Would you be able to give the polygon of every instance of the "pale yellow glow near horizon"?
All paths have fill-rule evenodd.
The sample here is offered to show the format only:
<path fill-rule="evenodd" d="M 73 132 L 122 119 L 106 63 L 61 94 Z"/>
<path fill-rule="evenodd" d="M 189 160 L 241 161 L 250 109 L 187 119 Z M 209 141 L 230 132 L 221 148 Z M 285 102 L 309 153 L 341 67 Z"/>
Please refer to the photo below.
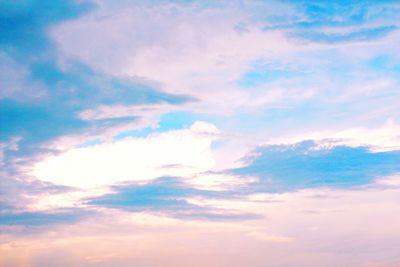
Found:
<path fill-rule="evenodd" d="M 318 188 L 301 190 L 296 192 L 272 193 L 239 199 L 210 200 L 206 198 L 195 203 L 204 207 L 219 208 L 229 212 L 246 212 L 255 213 L 262 216 L 249 220 L 230 220 L 226 221 L 200 220 L 193 218 L 175 218 L 167 213 L 131 212 L 104 208 L 95 216 L 73 223 L 42 226 L 35 234 L 25 235 L 16 227 L 10 228 L 8 234 L 0 234 L 0 266 L 41 266 L 46 261 L 51 266 L 108 266 L 129 267 L 133 265 L 142 267 L 161 266 L 169 267 L 202 266 L 216 267 L 221 266 L 240 267 L 247 266 L 256 267 L 273 266 L 308 266 L 312 267 L 361 266 L 374 266 L 397 267 L 400 262 L 397 250 L 400 238 L 400 215 L 399 196 L 400 188 L 397 183 L 383 186 L 380 179 L 366 188 L 342 189 Z M 389 178 L 398 181 L 399 177 Z"/>

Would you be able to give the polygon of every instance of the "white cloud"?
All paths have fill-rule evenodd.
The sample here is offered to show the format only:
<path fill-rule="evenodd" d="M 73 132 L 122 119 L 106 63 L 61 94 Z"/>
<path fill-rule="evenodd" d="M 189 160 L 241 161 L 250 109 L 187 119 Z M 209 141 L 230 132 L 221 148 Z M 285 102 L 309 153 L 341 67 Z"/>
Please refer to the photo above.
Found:
<path fill-rule="evenodd" d="M 251 177 L 237 176 L 221 172 L 219 173 L 214 173 L 200 173 L 192 177 L 188 182 L 195 187 L 208 190 L 212 190 L 221 191 L 229 189 L 234 189 L 248 184 L 248 183 L 256 181 L 258 179 L 255 177 Z"/>
<path fill-rule="evenodd" d="M 390 187 L 400 187 L 400 173 L 396 173 L 396 174 L 380 178 L 375 181 L 377 185 L 380 185 Z"/>
<path fill-rule="evenodd" d="M 400 125 L 396 123 L 393 119 L 388 119 L 384 124 L 379 127 L 372 128 L 360 127 L 334 131 L 319 131 L 305 132 L 298 135 L 290 133 L 286 136 L 269 140 L 266 144 L 274 144 L 293 143 L 300 142 L 304 140 L 314 140 L 320 143 L 321 146 L 330 145 L 343 145 L 355 147 L 360 146 L 369 146 L 372 151 L 385 151 L 398 150 L 400 147 Z"/>
<path fill-rule="evenodd" d="M 80 112 L 78 116 L 84 120 L 95 120 L 104 119 L 125 117 L 134 116 L 146 117 L 147 119 L 152 118 L 157 118 L 157 121 L 159 116 L 167 111 L 171 111 L 175 108 L 177 108 L 172 105 L 164 103 L 160 104 L 154 104 L 134 105 L 130 106 L 122 105 L 101 105 L 93 109 L 90 109 Z"/>
<path fill-rule="evenodd" d="M 201 100 L 192 104 L 192 109 L 207 111 L 211 105 L 213 113 L 226 112 L 242 106 L 249 106 L 270 103 L 270 93 L 265 96 L 269 99 L 262 102 L 253 103 L 252 93 L 240 89 L 236 83 L 243 73 L 247 72 L 255 60 L 271 57 L 278 58 L 284 54 L 307 48 L 291 43 L 285 36 L 285 31 L 264 31 L 261 24 L 252 20 L 251 16 L 243 10 L 234 5 L 228 5 L 223 8 L 213 7 L 202 8 L 195 5 L 181 5 L 162 4 L 155 6 L 132 6 L 121 9 L 108 9 L 104 6 L 96 12 L 81 19 L 64 23 L 52 31 L 52 35 L 64 57 L 78 59 L 95 68 L 111 74 L 140 77 L 158 82 L 161 89 L 171 93 L 182 93 L 191 95 Z M 272 13 L 277 7 L 272 4 L 264 8 L 265 13 Z M 244 23 L 245 30 L 237 31 L 237 25 Z M 76 41 L 84 36 L 85 44 Z"/>
<path fill-rule="evenodd" d="M 352 84 L 346 88 L 345 88 L 344 92 L 336 97 L 330 99 L 327 101 L 340 102 L 344 102 L 348 101 L 349 102 L 353 101 L 358 98 L 364 97 L 373 96 L 377 94 L 382 93 L 395 89 L 396 84 L 393 80 L 388 78 L 383 78 L 385 79 L 370 80 L 366 82 L 360 83 L 356 83 Z M 366 74 L 363 76 L 367 76 Z M 365 77 L 361 77 L 365 79 Z"/>
<path fill-rule="evenodd" d="M 252 231 L 248 233 L 248 237 L 249 235 L 250 237 L 264 241 L 275 242 L 292 242 L 293 240 L 293 238 L 282 236 L 270 235 L 263 232 L 257 231 Z"/>
<path fill-rule="evenodd" d="M 112 190 L 107 188 L 94 188 L 87 190 L 80 190 L 72 191 L 57 193 L 44 193 L 37 196 L 32 196 L 30 200 L 30 204 L 26 207 L 28 211 L 35 211 L 33 212 L 42 211 L 50 211 L 58 209 L 71 208 L 80 208 L 87 207 L 85 200 L 86 198 L 100 196 L 104 195 L 108 193 L 112 193 Z"/>
<path fill-rule="evenodd" d="M 80 19 L 66 22 L 52 29 L 51 35 L 57 44 L 60 52 L 60 60 L 67 58 L 78 59 L 94 68 L 110 74 L 138 77 L 157 82 L 158 89 L 172 93 L 184 93 L 195 97 L 200 100 L 189 104 L 185 109 L 197 112 L 219 115 L 231 115 L 247 110 L 260 110 L 279 104 L 290 104 L 312 98 L 316 101 L 336 99 L 339 92 L 342 100 L 359 96 L 367 91 L 372 94 L 379 88 L 383 89 L 390 85 L 390 79 L 382 78 L 379 84 L 347 89 L 343 95 L 336 89 L 344 87 L 336 79 L 332 81 L 327 66 L 342 61 L 355 65 L 362 60 L 367 60 L 384 51 L 396 56 L 398 33 L 373 42 L 360 42 L 341 44 L 324 44 L 299 42 L 295 39 L 287 39 L 286 34 L 289 29 L 262 30 L 268 23 L 268 17 L 281 16 L 292 21 L 304 21 L 304 14 L 293 5 L 271 1 L 267 4 L 260 2 L 232 2 L 220 4 L 183 4 L 159 2 L 155 4 L 138 3 L 133 6 L 128 3 L 122 3 L 122 9 L 109 1 L 98 1 L 99 9 Z M 314 73 L 312 77 L 287 79 L 285 83 L 261 86 L 255 90 L 245 90 L 238 85 L 238 80 L 247 72 L 253 69 L 253 64 L 260 61 L 276 64 L 291 69 L 310 71 Z M 348 28 L 340 26 L 341 31 Z M 84 38 L 85 42 L 79 42 Z"/>
<path fill-rule="evenodd" d="M 143 182 L 163 176 L 173 176 L 190 177 L 199 173 L 210 171 L 215 163 L 211 148 L 211 144 L 219 132 L 213 125 L 203 122 L 196 122 L 190 128 L 151 135 L 145 138 L 128 138 L 117 142 L 98 145 L 90 147 L 73 149 L 60 155 L 48 158 L 35 164 L 32 174 L 41 180 L 51 182 L 56 184 L 86 188 L 109 185 L 125 181 Z"/>

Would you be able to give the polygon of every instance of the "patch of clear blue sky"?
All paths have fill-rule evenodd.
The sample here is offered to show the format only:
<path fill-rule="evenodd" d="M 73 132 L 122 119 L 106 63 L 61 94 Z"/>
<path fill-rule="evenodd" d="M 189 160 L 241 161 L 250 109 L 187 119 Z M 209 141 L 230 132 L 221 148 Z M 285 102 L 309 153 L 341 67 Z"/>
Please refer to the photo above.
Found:
<path fill-rule="evenodd" d="M 287 19 L 271 16 L 276 21 L 287 21 L 286 27 L 296 28 L 297 27 L 307 28 L 332 27 L 355 26 L 383 19 L 391 19 L 399 16 L 398 12 L 400 7 L 391 4 L 399 2 L 396 0 L 383 0 L 379 1 L 371 0 L 354 1 L 342 0 L 329 1 L 319 0 L 286 0 L 282 1 L 292 5 L 300 15 L 291 19 L 288 16 Z"/>
<path fill-rule="evenodd" d="M 400 19 L 400 7 L 391 4 L 397 1 L 316 1 L 303 1 L 299 0 L 293 1 L 282 1 L 291 4 L 297 12 L 296 14 L 271 16 L 264 19 L 268 25 L 264 30 L 284 29 L 288 29 L 288 36 L 313 42 L 334 43 L 342 42 L 376 40 L 398 29 L 396 25 L 396 20 Z M 334 32 L 330 32 L 323 30 L 328 27 L 338 29 Z M 358 27 L 353 30 L 348 27 Z M 340 32 L 340 28 L 345 29 Z"/>
<path fill-rule="evenodd" d="M 368 67 L 372 69 L 375 73 L 378 73 L 387 77 L 390 77 L 397 80 L 400 80 L 400 63 L 397 58 L 396 60 L 391 56 L 382 52 L 381 54 L 377 55 L 366 62 L 365 63 Z"/>
<path fill-rule="evenodd" d="M 104 143 L 104 141 L 100 139 L 96 138 L 98 139 L 93 139 L 77 145 L 76 144 L 75 148 L 82 148 L 89 147 L 97 145 Z"/>
<path fill-rule="evenodd" d="M 257 90 L 257 87 L 268 84 L 280 85 L 281 82 L 284 85 L 284 82 L 296 80 L 300 86 L 321 87 L 319 77 L 329 77 L 332 84 L 326 83 L 322 86 L 329 91 L 333 85 L 336 86 L 334 92 L 341 92 L 342 87 L 353 82 L 363 82 L 356 79 L 363 75 L 371 74 L 368 79 L 383 77 L 398 79 L 399 63 L 383 52 L 375 56 L 361 60 L 355 61 L 350 61 L 345 58 L 333 48 L 320 51 L 310 51 L 298 54 L 299 60 L 284 64 L 278 61 L 272 62 L 263 62 L 261 59 L 252 64 L 249 71 L 245 73 L 237 80 L 237 84 L 244 89 L 253 89 Z M 302 58 L 308 58 L 312 63 L 306 61 L 302 61 Z M 268 90 L 267 86 L 264 90 Z"/>
<path fill-rule="evenodd" d="M 389 25 L 391 26 L 385 26 L 372 28 L 362 29 L 350 32 L 334 33 L 330 33 L 318 31 L 311 31 L 307 30 L 303 31 L 293 32 L 289 35 L 292 37 L 305 39 L 314 42 L 331 43 L 335 43 L 353 41 L 365 41 L 378 39 L 383 37 L 396 30 L 398 30 L 398 26 Z"/>
<path fill-rule="evenodd" d="M 275 81 L 281 79 L 297 77 L 301 76 L 306 74 L 305 71 L 299 70 L 300 69 L 291 68 L 291 66 L 281 66 L 278 62 L 272 63 L 265 63 L 261 61 L 256 61 L 251 67 L 249 71 L 242 75 L 236 83 L 241 87 L 249 89 L 250 88 L 254 88 L 265 83 Z"/>
<path fill-rule="evenodd" d="M 196 114 L 192 112 L 182 111 L 177 111 L 175 112 L 170 112 L 162 115 L 158 124 L 157 127 L 148 127 L 138 130 L 134 130 L 124 131 L 114 136 L 114 140 L 119 140 L 128 137 L 145 137 L 153 133 L 159 133 L 173 130 L 182 129 L 190 127 L 193 123 L 201 118 L 201 116 Z"/>
<path fill-rule="evenodd" d="M 325 186 L 336 187 L 345 187 L 362 185 L 370 183 L 377 178 L 396 173 L 400 171 L 400 151 L 376 152 L 369 151 L 367 147 L 357 147 L 337 146 L 332 148 L 326 147 L 318 147 L 318 144 L 313 141 L 306 141 L 295 144 L 287 145 L 271 145 L 259 148 L 254 151 L 253 155 L 247 158 L 247 166 L 233 170 L 233 174 L 246 175 L 254 175 L 260 178 L 260 183 L 257 187 L 261 190 L 274 191 L 288 191 L 305 188 Z"/>

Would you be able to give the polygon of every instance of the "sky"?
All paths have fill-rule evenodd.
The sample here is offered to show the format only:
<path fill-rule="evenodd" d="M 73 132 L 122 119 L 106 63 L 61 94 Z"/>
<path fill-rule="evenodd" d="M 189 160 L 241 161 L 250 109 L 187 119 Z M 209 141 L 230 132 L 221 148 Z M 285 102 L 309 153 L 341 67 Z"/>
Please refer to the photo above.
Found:
<path fill-rule="evenodd" d="M 154 0 L 117 1 L 104 0 L 0 0 L 0 267 L 60 267 L 64 266 L 101 267 L 244 267 L 338 267 L 400 267 L 400 21 L 400 0 L 327 1 L 317 0 L 235 0 L 228 1 Z"/>

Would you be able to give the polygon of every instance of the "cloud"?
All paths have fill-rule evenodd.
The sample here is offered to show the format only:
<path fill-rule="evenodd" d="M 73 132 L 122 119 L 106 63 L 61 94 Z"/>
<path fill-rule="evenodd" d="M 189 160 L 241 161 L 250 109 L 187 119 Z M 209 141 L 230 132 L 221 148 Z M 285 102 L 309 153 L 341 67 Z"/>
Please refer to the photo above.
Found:
<path fill-rule="evenodd" d="M 8 126 L 2 133 L 2 141 L 6 140 L 12 136 L 21 135 L 27 139 L 32 138 L 41 138 L 35 142 L 46 141 L 52 138 L 83 129 L 88 128 L 89 124 L 86 120 L 81 119 L 76 115 L 85 110 L 96 107 L 99 105 L 107 105 L 117 104 L 130 105 L 160 103 L 165 103 L 178 104 L 186 101 L 187 98 L 180 96 L 173 96 L 159 92 L 144 85 L 137 84 L 129 79 L 121 79 L 110 77 L 105 77 L 99 74 L 94 73 L 88 68 L 75 66 L 75 69 L 68 71 L 63 71 L 52 64 L 43 63 L 32 66 L 32 70 L 34 77 L 47 85 L 46 96 L 31 103 L 22 102 L 17 100 L 5 99 L 2 100 L 1 118 L 3 124 Z M 109 122 L 113 123 L 124 122 L 119 119 L 108 118 Z M 128 118 L 134 119 L 136 114 L 131 114 L 122 119 L 130 120 Z M 99 119 L 91 122 L 100 124 L 107 121 Z M 28 137 L 26 134 L 27 130 L 31 133 Z M 55 124 L 56 128 L 50 126 Z"/>
<path fill-rule="evenodd" d="M 0 128 L 0 266 L 71 266 L 90 265 L 113 266 L 155 266 L 162 262 L 168 266 L 265 266 L 268 254 L 268 264 L 276 266 L 327 266 L 398 265 L 399 230 L 398 209 L 400 158 L 399 117 L 399 1 L 224 1 L 76 1 L 6 1 L 0 5 L 0 88 Z"/>
<path fill-rule="evenodd" d="M 267 142 L 268 144 L 289 143 L 296 143 L 305 140 L 314 140 L 318 143 L 322 143 L 347 146 L 352 147 L 368 147 L 372 152 L 385 151 L 392 151 L 399 150 L 400 146 L 400 137 L 398 134 L 400 127 L 393 119 L 389 119 L 384 123 L 377 127 L 359 127 L 349 128 L 337 131 L 330 130 L 320 131 L 309 131 L 298 134 L 289 133 L 285 136 L 281 136 L 278 138 L 274 138 Z"/>
<path fill-rule="evenodd" d="M 145 138 L 126 138 L 116 142 L 96 145 L 95 146 L 73 149 L 63 154 L 49 158 L 37 163 L 34 167 L 32 174 L 40 180 L 51 182 L 56 184 L 87 188 L 105 185 L 111 185 L 115 183 L 127 181 L 146 181 L 167 175 L 187 177 L 210 170 L 215 165 L 211 149 L 211 143 L 218 132 L 214 125 L 202 122 L 196 122 L 190 128 L 151 135 Z"/>
<path fill-rule="evenodd" d="M 279 236 L 269 235 L 262 232 L 256 231 L 251 231 L 253 232 L 249 232 L 248 234 L 250 237 L 264 241 L 275 242 L 292 242 L 293 240 L 292 238 L 283 236 Z"/>
<path fill-rule="evenodd" d="M 361 69 L 365 61 L 384 51 L 396 57 L 396 48 L 392 45 L 397 42 L 396 32 L 374 43 L 349 40 L 349 45 L 322 44 L 318 42 L 304 43 L 287 36 L 304 32 L 316 32 L 328 35 L 357 35 L 358 31 L 384 28 L 393 26 L 397 6 L 387 2 L 379 4 L 371 2 L 356 4 L 297 1 L 247 2 L 235 2 L 216 4 L 193 2 L 163 2 L 141 3 L 135 6 L 126 5 L 119 6 L 103 0 L 98 9 L 82 18 L 59 25 L 50 35 L 58 46 L 61 58 L 78 59 L 95 69 L 108 73 L 138 76 L 159 84 L 162 91 L 173 93 L 186 93 L 198 99 L 182 108 L 187 111 L 210 115 L 222 125 L 229 115 L 229 124 L 240 124 L 243 113 L 251 113 L 250 120 L 260 113 L 267 114 L 274 113 L 270 109 L 293 110 L 287 117 L 303 114 L 302 107 L 316 107 L 312 114 L 323 114 L 320 110 L 333 111 L 323 115 L 324 121 L 328 115 L 331 126 L 337 109 L 346 110 L 338 104 L 326 106 L 326 102 L 351 91 L 351 83 L 371 83 L 391 77 L 374 77 L 377 72 Z M 367 102 L 378 104 L 392 102 L 392 98 L 384 99 L 370 94 L 359 109 L 365 112 L 370 106 Z M 256 117 L 257 124 L 269 129 L 277 126 L 266 123 L 267 119 Z M 345 116 L 355 116 L 361 112 L 351 111 Z M 78 42 L 83 36 L 88 41 L 83 44 Z M 240 125 L 234 131 L 241 131 L 245 128 Z M 287 26 L 279 25 L 287 19 Z M 267 24 L 270 28 L 265 30 Z"/>
<path fill-rule="evenodd" d="M 62 1 L 55 3 L 48 1 L 7 1 L 0 7 L 0 84 L 3 90 L 0 95 L 0 120 L 1 164 L 4 168 L 4 174 L 2 196 L 5 200 L 10 199 L 24 203 L 22 194 L 15 194 L 14 189 L 32 186 L 31 194 L 41 190 L 46 193 L 48 186 L 36 181 L 32 183 L 31 179 L 25 172 L 24 168 L 30 165 L 39 158 L 51 155 L 92 139 L 97 138 L 103 139 L 116 134 L 121 130 L 133 129 L 156 124 L 159 116 L 152 113 L 132 112 L 122 117 L 87 119 L 78 115 L 86 110 L 94 110 L 102 106 L 115 106 L 122 105 L 128 107 L 139 105 L 143 106 L 162 105 L 169 107 L 194 100 L 187 96 L 164 93 L 145 81 L 129 77 L 114 76 L 93 70 L 80 62 L 73 60 L 59 60 L 58 49 L 47 35 L 51 28 L 63 21 L 77 18 L 93 10 L 95 6 L 89 2 Z"/>
<path fill-rule="evenodd" d="M 40 82 L 31 80 L 30 77 L 30 72 L 28 66 L 17 62 L 5 53 L 0 52 L 0 85 L 3 89 L 0 93 L 0 99 L 6 98 L 26 100 L 34 101 L 34 100 L 43 96 L 46 92 L 45 88 Z"/>
<path fill-rule="evenodd" d="M 395 173 L 397 174 L 387 176 L 385 177 L 381 177 L 379 178 L 375 181 L 377 185 L 380 185 L 388 187 L 399 187 L 400 185 L 400 175 L 399 173 Z"/>
<path fill-rule="evenodd" d="M 288 15 L 274 16 L 266 19 L 267 23 L 266 30 L 272 30 L 281 29 L 287 32 L 288 37 L 314 43 L 323 43 L 329 45 L 334 45 L 338 43 L 348 43 L 372 41 L 381 39 L 398 29 L 398 12 L 400 8 L 395 1 L 382 1 L 378 2 L 370 1 L 362 1 L 355 3 L 343 1 L 327 2 L 317 1 L 290 1 L 295 11 L 293 16 Z"/>
<path fill-rule="evenodd" d="M 37 145 L 67 134 L 77 133 L 97 127 L 102 129 L 130 122 L 135 119 L 135 114 L 119 119 L 97 120 L 90 123 L 81 119 L 76 115 L 88 109 L 93 109 L 101 105 L 124 105 L 128 106 L 161 103 L 167 103 L 173 105 L 181 104 L 189 100 L 189 97 L 166 94 L 147 84 L 129 77 L 117 77 L 94 71 L 80 62 L 72 60 L 58 61 L 58 50 L 47 34 L 50 28 L 64 20 L 76 18 L 94 9 L 94 5 L 87 2 L 62 1 L 57 3 L 46 1 L 23 1 L 18 3 L 6 1 L 0 11 L 2 21 L 1 25 L 0 66 L 7 65 L 1 70 L 7 70 L 0 75 L 0 82 L 5 89 L 1 96 L 1 107 L 0 114 L 1 124 L 6 126 L 1 133 L 1 141 L 6 142 L 11 138 L 18 136 L 22 138 L 22 147 L 26 148 Z M 9 27 L 14 27 L 13 31 L 9 31 Z"/>
<path fill-rule="evenodd" d="M 240 212 L 230 209 L 207 208 L 189 202 L 185 199 L 195 197 L 204 197 L 219 198 L 229 196 L 233 192 L 219 192 L 193 188 L 183 182 L 178 178 L 160 178 L 147 184 L 141 185 L 123 185 L 114 187 L 114 193 L 108 194 L 87 200 L 87 203 L 92 206 L 111 208 L 132 212 L 147 212 L 165 215 L 169 217 L 195 220 L 224 221 L 253 220 L 258 218 L 258 215 L 244 212 Z"/>
<path fill-rule="evenodd" d="M 397 16 L 399 7 L 396 2 L 392 0 L 378 2 L 369 0 L 356 2 L 340 1 L 331 2 L 315 1 L 301 1 L 289 1 L 295 9 L 297 16 L 290 17 L 284 15 L 278 19 L 277 17 L 272 17 L 271 23 L 273 26 L 275 21 L 278 27 L 280 26 L 287 28 L 306 28 L 310 29 L 328 27 L 335 27 L 339 28 L 349 26 L 358 26 L 370 23 L 379 23 L 383 24 L 393 22 L 393 18 Z"/>
<path fill-rule="evenodd" d="M 47 37 L 47 32 L 50 26 L 56 23 L 70 19 L 76 18 L 93 9 L 94 5 L 86 1 L 77 2 L 66 0 L 56 2 L 48 1 L 35 1 L 4 1 L 0 9 L 0 16 L 1 20 L 0 27 L 0 49 L 11 55 L 13 57 L 19 59 L 26 57 L 32 57 L 39 52 L 43 52 L 50 44 Z"/>
<path fill-rule="evenodd" d="M 99 260 L 96 264 L 107 266 L 130 266 L 134 263 L 143 266 L 157 265 L 161 259 L 168 266 L 189 265 L 194 262 L 194 267 L 215 266 L 221 262 L 225 265 L 240 267 L 249 263 L 253 266 L 265 266 L 265 255 L 268 254 L 268 265 L 295 266 L 361 266 L 368 263 L 385 266 L 396 266 L 398 260 L 399 230 L 398 210 L 399 188 L 387 188 L 372 187 L 368 188 L 336 189 L 317 188 L 283 193 L 268 193 L 265 198 L 279 200 L 274 202 L 239 199 L 215 199 L 208 197 L 203 198 L 203 205 L 209 208 L 230 209 L 234 208 L 237 213 L 253 213 L 263 215 L 250 221 L 234 220 L 217 220 L 185 217 L 181 218 L 171 218 L 161 214 L 126 211 L 116 208 L 104 208 L 93 217 L 67 224 L 49 224 L 46 231 L 22 231 L 2 225 L 11 235 L 0 235 L 1 245 L 1 252 L 0 264 L 14 266 L 22 261 L 29 262 L 34 266 L 41 266 L 46 263 L 51 266 L 64 266 L 66 262 L 73 265 L 82 264 L 94 264 L 92 260 Z M 135 194 L 129 194 L 130 190 L 142 196 L 150 196 L 146 192 L 146 186 L 119 188 L 122 200 L 135 199 Z M 162 192 L 162 184 L 153 183 L 161 190 L 159 196 L 168 196 L 169 188 Z M 118 203 L 118 193 L 113 197 L 107 196 L 110 202 Z M 385 221 L 381 218 L 392 218 Z M 237 258 L 231 255 L 242 255 Z"/>
<path fill-rule="evenodd" d="M 307 40 L 315 42 L 330 43 L 335 43 L 355 41 L 362 41 L 375 40 L 386 36 L 392 32 L 398 30 L 398 26 L 382 26 L 382 27 L 362 29 L 353 31 L 348 33 L 333 33 L 319 32 L 313 31 L 297 32 L 291 35 L 291 37 L 301 38 Z"/>
<path fill-rule="evenodd" d="M 106 4 L 95 13 L 76 21 L 60 25 L 52 34 L 64 57 L 78 59 L 95 69 L 109 73 L 143 77 L 146 79 L 160 83 L 163 90 L 172 93 L 187 93 L 200 100 L 191 105 L 191 109 L 206 111 L 211 105 L 215 113 L 220 113 L 246 104 L 251 106 L 248 93 L 237 88 L 234 83 L 253 61 L 261 57 L 273 56 L 297 48 L 288 42 L 280 32 L 265 32 L 256 25 L 249 24 L 244 32 L 238 32 L 234 27 L 247 18 L 248 14 L 242 14 L 239 7 L 228 5 L 226 10 L 218 5 L 206 6 L 194 4 L 184 5 L 163 3 L 155 6 L 142 5 L 111 9 L 111 13 Z M 85 35 L 87 42 L 78 46 L 76 40 L 80 38 Z M 219 99 L 227 99 L 222 104 Z M 225 93 L 229 88 L 230 94 Z M 136 42 L 131 42 L 132 37 Z M 118 14 L 117 17 L 110 14 Z"/>
<path fill-rule="evenodd" d="M 64 224 L 73 223 L 78 221 L 85 217 L 93 215 L 93 212 L 74 209 L 67 210 L 63 209 L 64 210 L 54 210 L 50 212 L 11 212 L 6 213 L 2 212 L 0 218 L 0 225 L 19 225 L 29 227 L 36 227 L 45 226 L 51 224 Z"/>

